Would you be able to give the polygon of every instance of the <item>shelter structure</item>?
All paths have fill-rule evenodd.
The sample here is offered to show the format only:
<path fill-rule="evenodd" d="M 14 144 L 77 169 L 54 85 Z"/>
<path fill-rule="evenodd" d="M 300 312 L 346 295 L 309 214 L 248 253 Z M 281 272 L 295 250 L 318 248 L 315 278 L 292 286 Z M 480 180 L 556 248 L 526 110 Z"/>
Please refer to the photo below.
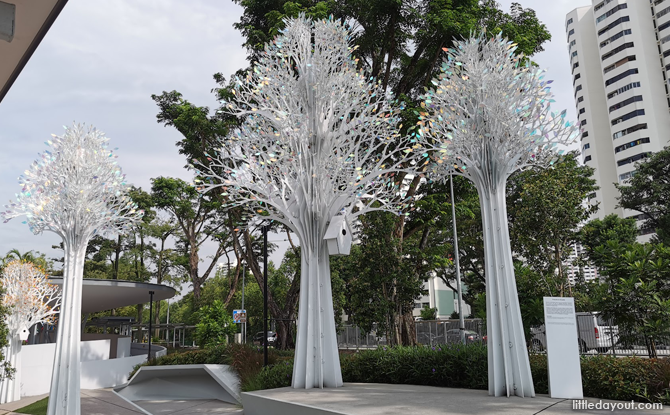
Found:
<path fill-rule="evenodd" d="M 0 103 L 2 101 L 61 12 L 69 0 L 0 0 L 0 57 Z"/>

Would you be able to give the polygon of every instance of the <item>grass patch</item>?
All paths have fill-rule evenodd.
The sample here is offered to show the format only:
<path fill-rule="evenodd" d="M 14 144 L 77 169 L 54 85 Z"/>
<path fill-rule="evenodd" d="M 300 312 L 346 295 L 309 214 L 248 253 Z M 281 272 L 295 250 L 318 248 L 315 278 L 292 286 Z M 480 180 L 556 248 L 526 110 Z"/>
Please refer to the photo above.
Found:
<path fill-rule="evenodd" d="M 41 415 L 47 415 L 48 397 L 47 397 L 20 409 L 13 411 L 15 412 L 24 414 Z"/>

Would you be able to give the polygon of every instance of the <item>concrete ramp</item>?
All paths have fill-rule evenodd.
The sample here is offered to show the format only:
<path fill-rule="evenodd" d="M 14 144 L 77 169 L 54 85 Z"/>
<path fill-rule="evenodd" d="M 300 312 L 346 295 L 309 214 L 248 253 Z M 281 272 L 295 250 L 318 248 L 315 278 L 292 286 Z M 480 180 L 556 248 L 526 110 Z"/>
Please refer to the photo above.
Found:
<path fill-rule="evenodd" d="M 134 405 L 141 401 L 174 401 L 197 400 L 217 400 L 235 405 L 240 404 L 240 392 L 239 379 L 234 370 L 227 365 L 208 365 L 203 365 L 145 366 L 141 367 L 138 371 L 126 384 L 114 389 L 115 393 Z"/>

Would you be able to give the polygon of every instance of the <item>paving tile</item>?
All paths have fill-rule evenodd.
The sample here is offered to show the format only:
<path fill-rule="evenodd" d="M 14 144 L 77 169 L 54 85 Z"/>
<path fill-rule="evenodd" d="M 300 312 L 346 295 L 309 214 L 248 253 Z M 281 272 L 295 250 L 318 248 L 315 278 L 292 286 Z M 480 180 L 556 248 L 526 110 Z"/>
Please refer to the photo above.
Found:
<path fill-rule="evenodd" d="M 135 401 L 136 404 L 154 415 L 176 415 L 199 414 L 241 414 L 242 410 L 240 406 L 216 400 L 180 400 L 170 401 L 167 400 L 163 401 Z"/>

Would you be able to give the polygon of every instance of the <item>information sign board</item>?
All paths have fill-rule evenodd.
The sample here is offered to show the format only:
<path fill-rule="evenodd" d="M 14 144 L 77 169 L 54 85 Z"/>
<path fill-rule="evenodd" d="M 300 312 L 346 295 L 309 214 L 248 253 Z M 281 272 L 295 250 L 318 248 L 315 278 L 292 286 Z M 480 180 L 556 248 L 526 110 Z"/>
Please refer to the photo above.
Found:
<path fill-rule="evenodd" d="M 583 392 L 577 332 L 576 316 L 573 297 L 544 297 L 544 307 L 549 383 L 549 393 L 552 398 L 575 399 L 583 399 Z"/>

